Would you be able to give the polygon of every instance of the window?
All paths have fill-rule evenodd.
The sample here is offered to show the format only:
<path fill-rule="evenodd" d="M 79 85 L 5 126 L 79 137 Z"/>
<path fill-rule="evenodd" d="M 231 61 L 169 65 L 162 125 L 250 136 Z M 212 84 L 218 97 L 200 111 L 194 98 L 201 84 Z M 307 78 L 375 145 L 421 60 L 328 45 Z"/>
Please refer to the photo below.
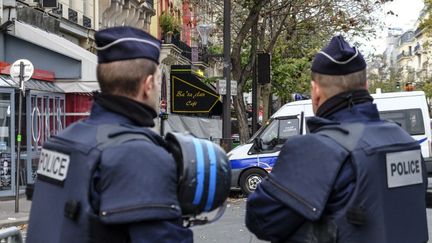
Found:
<path fill-rule="evenodd" d="M 290 137 L 299 134 L 299 120 L 297 119 L 287 119 L 283 120 L 279 120 L 279 139 L 284 141 Z"/>
<path fill-rule="evenodd" d="M 411 135 L 420 135 L 425 133 L 425 131 L 421 109 L 406 109 L 408 110 L 404 110 L 384 111 L 380 112 L 380 116 L 382 120 L 387 120 L 395 122 L 401 126 L 404 129 Z"/>
<path fill-rule="evenodd" d="M 263 143 L 268 144 L 278 136 L 278 126 L 279 120 L 272 120 L 274 121 L 270 123 L 263 132 L 261 136 L 260 136 L 262 140 Z"/>
<path fill-rule="evenodd" d="M 260 136 L 263 142 L 263 143 L 268 144 L 277 139 L 277 144 L 283 144 L 289 137 L 300 134 L 299 133 L 299 119 L 297 118 L 284 118 L 280 119 L 276 119 L 271 122 L 265 129 Z"/>
<path fill-rule="evenodd" d="M 27 132 L 29 135 L 24 141 L 31 145 L 25 152 L 25 158 L 31 167 L 28 168 L 30 171 L 27 178 L 28 182 L 33 182 L 36 175 L 38 164 L 38 160 L 43 143 L 51 136 L 59 133 L 65 126 L 65 98 L 64 94 L 43 92 L 35 91 L 31 91 L 30 98 L 27 104 L 30 107 L 29 112 L 30 115 L 27 126 Z M 21 168 L 27 168 L 26 166 Z M 26 133 L 23 134 L 25 137 Z"/>

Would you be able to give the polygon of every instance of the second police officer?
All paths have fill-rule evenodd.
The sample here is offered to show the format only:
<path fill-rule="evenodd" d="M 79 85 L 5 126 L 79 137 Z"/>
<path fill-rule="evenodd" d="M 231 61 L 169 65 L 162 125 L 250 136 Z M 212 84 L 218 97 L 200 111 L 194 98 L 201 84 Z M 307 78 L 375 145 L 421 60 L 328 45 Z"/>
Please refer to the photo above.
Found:
<path fill-rule="evenodd" d="M 366 63 L 358 49 L 352 47 L 340 36 L 335 36 L 315 57 L 312 64 L 312 74 L 311 91 L 313 110 L 316 116 L 307 121 L 310 134 L 291 138 L 284 145 L 272 172 L 249 197 L 247 202 L 246 225 L 258 238 L 275 242 L 323 243 L 332 242 L 355 243 L 359 242 L 378 243 L 420 243 L 428 241 L 425 200 L 427 183 L 425 167 L 418 142 L 414 140 L 397 124 L 381 120 L 376 106 L 367 90 Z"/>

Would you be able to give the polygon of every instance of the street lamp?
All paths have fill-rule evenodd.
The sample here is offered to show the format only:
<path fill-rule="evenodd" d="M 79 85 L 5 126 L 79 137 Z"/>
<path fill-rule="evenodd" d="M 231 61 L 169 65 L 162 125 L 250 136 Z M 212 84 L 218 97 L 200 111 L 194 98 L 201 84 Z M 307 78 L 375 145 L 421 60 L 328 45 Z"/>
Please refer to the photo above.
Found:
<path fill-rule="evenodd" d="M 231 18 L 230 20 L 231 12 L 231 0 L 224 0 L 224 29 L 223 27 L 224 35 L 223 41 L 224 43 L 224 77 L 226 81 L 226 93 L 223 97 L 223 129 L 222 146 L 227 152 L 232 149 L 231 132 L 231 110 L 230 112 L 231 104 L 231 79 L 230 75 L 231 71 L 231 56 L 230 58 L 231 46 L 230 42 L 231 38 L 231 32 L 230 34 L 231 25 Z"/>
<path fill-rule="evenodd" d="M 201 39 L 202 46 L 207 46 L 208 44 L 208 37 L 210 33 L 213 29 L 213 26 L 208 24 L 201 24 L 197 26 L 197 31 Z"/>

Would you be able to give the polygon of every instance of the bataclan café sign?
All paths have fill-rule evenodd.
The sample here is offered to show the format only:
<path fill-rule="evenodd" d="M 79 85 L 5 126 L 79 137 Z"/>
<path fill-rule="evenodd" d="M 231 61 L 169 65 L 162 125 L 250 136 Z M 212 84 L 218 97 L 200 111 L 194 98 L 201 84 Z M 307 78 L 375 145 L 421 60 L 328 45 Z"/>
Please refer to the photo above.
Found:
<path fill-rule="evenodd" d="M 218 102 L 220 102 L 220 98 L 218 94 L 211 88 L 201 81 L 201 79 L 191 70 L 190 66 L 178 66 L 181 68 L 171 69 L 171 102 L 172 100 L 171 111 L 173 113 L 209 113 Z"/>

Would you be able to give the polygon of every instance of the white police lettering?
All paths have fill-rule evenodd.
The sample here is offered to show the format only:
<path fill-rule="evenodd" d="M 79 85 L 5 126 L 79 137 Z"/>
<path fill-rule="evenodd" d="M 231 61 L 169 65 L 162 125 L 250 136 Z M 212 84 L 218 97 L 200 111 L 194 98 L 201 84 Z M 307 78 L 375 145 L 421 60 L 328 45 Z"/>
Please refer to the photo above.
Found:
<path fill-rule="evenodd" d="M 46 176 L 55 180 L 61 181 L 61 182 L 65 180 L 67 175 L 70 159 L 69 155 L 60 153 L 46 149 L 42 149 L 38 167 L 37 173 L 41 175 Z"/>
<path fill-rule="evenodd" d="M 386 158 L 387 173 L 387 177 L 388 187 L 390 188 L 406 186 L 415 184 L 419 184 L 423 182 L 421 160 L 420 150 L 410 150 L 412 151 L 395 152 L 391 153 L 387 153 Z"/>

